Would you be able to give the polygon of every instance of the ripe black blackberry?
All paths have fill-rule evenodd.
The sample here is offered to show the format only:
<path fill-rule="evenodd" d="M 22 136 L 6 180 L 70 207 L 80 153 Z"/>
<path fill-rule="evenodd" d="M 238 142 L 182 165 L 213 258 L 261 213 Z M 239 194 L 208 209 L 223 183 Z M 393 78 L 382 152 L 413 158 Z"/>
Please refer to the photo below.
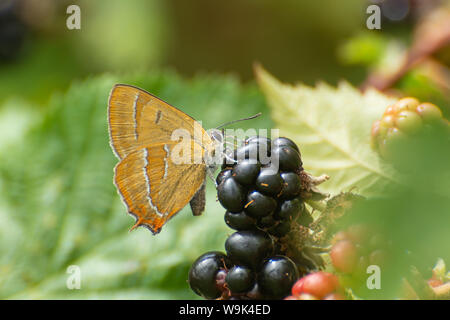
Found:
<path fill-rule="evenodd" d="M 189 284 L 192 290 L 197 294 L 207 299 L 218 299 L 222 294 L 223 286 L 221 282 L 226 274 L 227 268 L 231 267 L 231 263 L 226 255 L 220 252 L 214 251 L 213 252 L 209 252 L 202 255 L 194 262 L 189 272 Z"/>
<path fill-rule="evenodd" d="M 225 244 L 226 258 L 231 265 L 219 270 L 215 263 L 211 262 L 216 276 L 212 276 L 210 271 L 203 279 L 190 272 L 189 282 L 195 292 L 207 298 L 218 297 L 217 287 L 223 288 L 220 297 L 224 299 L 280 299 L 289 295 L 292 286 L 306 267 L 300 269 L 298 264 L 303 262 L 304 256 L 298 259 L 296 251 L 289 248 L 286 244 L 292 229 L 296 230 L 311 223 L 312 219 L 304 205 L 302 190 L 309 176 L 303 173 L 302 162 L 299 147 L 289 138 L 277 138 L 272 141 L 268 138 L 256 136 L 246 139 L 242 145 L 234 150 L 231 157 L 226 159 L 216 180 L 219 203 L 226 209 L 225 221 L 228 226 L 237 231 L 228 237 Z M 198 267 L 198 259 L 191 269 L 195 271 Z M 309 263 L 314 267 L 314 262 Z"/>
<path fill-rule="evenodd" d="M 227 209 L 225 220 L 230 228 L 237 230 L 250 230 L 256 228 L 269 232 L 273 237 L 282 237 L 289 233 L 291 224 L 303 211 L 304 204 L 300 196 L 302 183 L 300 174 L 303 170 L 300 152 L 298 146 L 290 139 L 283 137 L 272 140 L 257 136 L 246 139 L 243 145 L 233 151 L 234 159 L 229 159 L 218 176 L 218 198 L 223 207 Z"/>

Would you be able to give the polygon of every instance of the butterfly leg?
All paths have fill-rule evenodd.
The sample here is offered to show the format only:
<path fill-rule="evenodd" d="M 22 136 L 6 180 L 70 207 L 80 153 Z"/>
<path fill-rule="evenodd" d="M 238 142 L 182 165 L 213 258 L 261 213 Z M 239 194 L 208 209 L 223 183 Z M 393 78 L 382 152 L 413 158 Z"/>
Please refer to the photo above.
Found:
<path fill-rule="evenodd" d="M 217 184 L 214 174 L 216 170 L 216 167 L 208 167 L 206 171 L 207 175 L 214 183 L 216 188 L 217 188 L 218 184 Z"/>
<path fill-rule="evenodd" d="M 228 163 L 230 164 L 234 164 L 236 162 L 234 158 L 227 153 L 229 152 L 224 152 L 223 154 L 224 158 L 227 162 L 228 165 Z"/>

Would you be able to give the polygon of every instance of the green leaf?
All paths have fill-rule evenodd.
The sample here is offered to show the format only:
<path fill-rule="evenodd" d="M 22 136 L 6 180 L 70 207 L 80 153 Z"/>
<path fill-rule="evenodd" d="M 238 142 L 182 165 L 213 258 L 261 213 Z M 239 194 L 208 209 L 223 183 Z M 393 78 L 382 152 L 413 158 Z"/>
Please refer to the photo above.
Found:
<path fill-rule="evenodd" d="M 115 83 L 128 83 L 145 89 L 180 108 L 197 119 L 202 120 L 205 128 L 215 127 L 224 122 L 261 111 L 267 115 L 241 125 L 266 128 L 271 126 L 264 100 L 254 84 L 243 86 L 233 77 L 203 76 L 186 81 L 171 73 L 155 73 L 151 75 L 104 76 L 73 84 L 65 94 L 54 94 L 47 109 L 48 113 L 41 117 L 35 116 L 31 122 L 29 113 L 18 110 L 0 121 L 20 121 L 26 125 L 17 127 L 16 138 L 10 142 L 0 139 L 0 298 L 41 299 L 61 298 L 68 299 L 84 299 L 88 298 L 111 299 L 117 298 L 132 299 L 198 298 L 189 288 L 186 280 L 190 265 L 198 256 L 209 250 L 222 250 L 228 230 L 223 220 L 224 209 L 218 204 L 214 187 L 208 181 L 206 213 L 199 217 L 193 217 L 189 209 L 184 209 L 165 226 L 156 237 L 143 228 L 128 232 L 134 221 L 126 212 L 112 182 L 114 166 L 117 162 L 109 146 L 106 116 L 108 94 Z M 69 276 L 66 271 L 71 264 L 81 267 L 81 290 L 67 290 L 66 283 Z"/>
<path fill-rule="evenodd" d="M 334 88 L 324 83 L 320 83 L 314 88 L 303 85 L 292 86 L 281 83 L 259 66 L 256 71 L 259 84 L 267 99 L 272 111 L 272 116 L 281 134 L 294 139 L 300 147 L 305 169 L 314 175 L 327 174 L 332 178 L 321 185 L 321 190 L 336 194 L 343 191 L 351 191 L 367 196 L 381 195 L 390 184 L 397 184 L 394 170 L 380 159 L 379 155 L 370 148 L 370 136 L 371 126 L 374 121 L 380 118 L 386 107 L 396 101 L 374 90 L 367 91 L 363 94 L 346 82 L 340 83 L 338 87 Z"/>

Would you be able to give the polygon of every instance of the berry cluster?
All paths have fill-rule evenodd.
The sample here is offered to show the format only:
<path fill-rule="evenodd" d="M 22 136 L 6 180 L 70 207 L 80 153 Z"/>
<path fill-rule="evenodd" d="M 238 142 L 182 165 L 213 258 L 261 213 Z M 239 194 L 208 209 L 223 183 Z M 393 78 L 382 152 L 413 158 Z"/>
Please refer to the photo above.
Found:
<path fill-rule="evenodd" d="M 331 261 L 336 270 L 345 274 L 365 275 L 367 266 L 372 265 L 382 266 L 386 263 L 387 257 L 387 243 L 382 235 L 374 232 L 366 225 L 359 224 L 351 226 L 345 230 L 336 233 L 332 241 L 333 245 L 330 252 Z"/>
<path fill-rule="evenodd" d="M 276 237 L 284 237 L 290 230 L 291 222 L 297 218 L 303 210 L 304 204 L 299 196 L 301 189 L 301 180 L 300 173 L 303 169 L 299 149 L 293 141 L 287 138 L 278 138 L 271 142 L 269 138 L 253 137 L 246 140 L 243 146 L 235 150 L 233 160 L 227 162 L 236 162 L 231 164 L 225 163 L 217 178 L 219 201 L 227 211 L 225 215 L 225 222 L 231 228 L 239 231 L 244 230 L 261 229 Z M 266 154 L 272 161 L 264 165 L 261 164 L 259 157 L 261 153 Z M 305 215 L 306 224 L 309 218 Z M 275 161 L 279 163 L 274 167 Z"/>
<path fill-rule="evenodd" d="M 346 298 L 341 287 L 337 276 L 333 274 L 325 272 L 315 272 L 307 275 L 297 281 L 292 288 L 292 294 L 284 299 L 286 300 L 345 300 Z"/>
<path fill-rule="evenodd" d="M 448 120 L 444 119 L 440 109 L 435 105 L 431 103 L 421 103 L 415 98 L 407 97 L 399 100 L 393 105 L 389 106 L 385 111 L 381 120 L 376 121 L 373 125 L 371 133 L 372 143 L 372 147 L 379 152 L 382 157 L 386 159 L 392 159 L 394 151 L 409 141 L 414 142 L 414 138 L 421 135 L 424 132 L 436 127 L 448 129 Z"/>
<path fill-rule="evenodd" d="M 189 283 L 194 292 L 208 299 L 220 298 L 225 299 L 280 299 L 289 295 L 292 286 L 299 277 L 299 264 L 290 257 L 283 242 L 294 226 L 310 224 L 313 220 L 307 210 L 301 197 L 303 168 L 299 148 L 292 140 L 285 138 L 270 139 L 257 136 L 249 138 L 227 158 L 217 179 L 218 200 L 226 210 L 225 221 L 228 226 L 236 231 L 228 237 L 225 244 L 226 254 L 214 252 L 205 254 L 195 261 L 189 274 Z M 263 161 L 263 156 L 267 156 L 268 162 Z M 205 269 L 209 272 L 201 271 Z"/>

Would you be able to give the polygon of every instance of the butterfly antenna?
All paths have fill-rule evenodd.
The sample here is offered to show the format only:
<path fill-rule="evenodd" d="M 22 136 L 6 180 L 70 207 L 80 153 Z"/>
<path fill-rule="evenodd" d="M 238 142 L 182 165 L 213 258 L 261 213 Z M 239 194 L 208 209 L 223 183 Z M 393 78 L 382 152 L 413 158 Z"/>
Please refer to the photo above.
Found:
<path fill-rule="evenodd" d="M 250 120 L 258 117 L 261 116 L 262 113 L 258 113 L 252 116 L 235 120 L 225 123 L 216 128 L 217 129 L 219 129 L 225 126 L 233 124 L 237 122 L 248 120 Z"/>

